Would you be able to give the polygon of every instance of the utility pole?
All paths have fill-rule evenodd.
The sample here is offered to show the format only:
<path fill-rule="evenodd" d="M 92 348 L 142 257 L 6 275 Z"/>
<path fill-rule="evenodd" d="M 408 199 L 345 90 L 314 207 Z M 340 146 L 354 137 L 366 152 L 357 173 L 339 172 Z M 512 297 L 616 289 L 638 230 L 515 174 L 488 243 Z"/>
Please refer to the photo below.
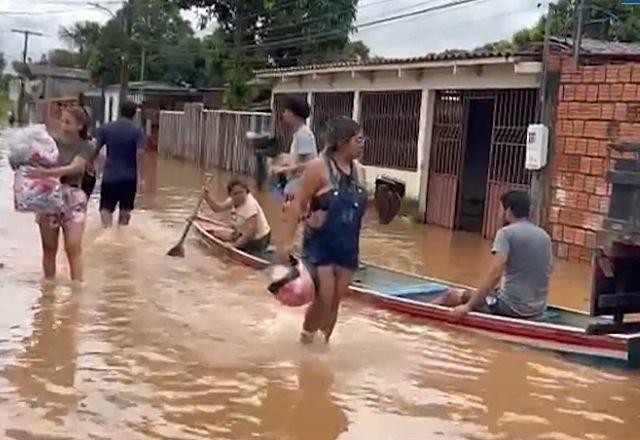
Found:
<path fill-rule="evenodd" d="M 145 70 L 146 58 L 146 50 L 143 44 L 141 51 L 141 56 L 140 73 L 139 80 L 140 82 L 144 81 Z"/>
<path fill-rule="evenodd" d="M 578 65 L 579 61 L 581 45 L 582 36 L 584 28 L 585 17 L 590 5 L 589 6 L 590 0 L 580 0 L 578 7 L 578 14 L 577 21 L 576 34 L 574 40 L 574 53 L 573 55 L 575 64 Z"/>
<path fill-rule="evenodd" d="M 12 29 L 13 33 L 23 34 L 24 36 L 23 58 L 22 61 L 25 69 L 27 68 L 26 64 L 27 62 L 28 42 L 30 35 L 39 36 L 44 35 L 40 32 L 28 30 L 18 29 Z M 20 92 L 18 102 L 18 122 L 21 124 L 25 123 L 24 117 L 25 85 L 25 78 L 22 78 Z"/>
<path fill-rule="evenodd" d="M 120 85 L 119 102 L 122 103 L 127 99 L 128 95 L 129 71 L 128 56 L 126 52 L 120 56 Z M 131 41 L 133 16 L 133 0 L 127 0 L 123 3 L 121 14 L 123 31 L 129 40 Z M 88 2 L 87 4 L 108 13 L 115 20 L 117 20 L 117 15 L 111 11 L 111 10 L 96 2 Z"/>
<path fill-rule="evenodd" d="M 120 89 L 119 100 L 120 104 L 126 101 L 128 97 L 129 71 L 129 63 L 126 51 L 121 57 L 120 84 Z M 123 23 L 124 31 L 128 39 L 131 40 L 133 19 L 133 10 L 134 4 L 133 0 L 129 0 L 124 3 L 122 13 L 123 11 Z"/>
<path fill-rule="evenodd" d="M 550 97 L 552 88 L 549 82 L 549 69 L 550 47 L 551 29 L 552 15 L 554 11 L 554 5 L 548 0 L 548 6 L 545 23 L 542 59 L 542 68 L 539 97 L 536 110 L 538 122 L 542 124 L 551 130 L 551 121 L 548 98 Z M 545 212 L 547 202 L 549 198 L 548 189 L 549 172 L 548 169 L 551 165 L 547 164 L 547 168 L 533 173 L 531 184 L 531 197 L 534 206 L 533 219 L 536 225 L 543 226 L 546 219 Z M 547 157 L 551 157 L 550 149 Z"/>

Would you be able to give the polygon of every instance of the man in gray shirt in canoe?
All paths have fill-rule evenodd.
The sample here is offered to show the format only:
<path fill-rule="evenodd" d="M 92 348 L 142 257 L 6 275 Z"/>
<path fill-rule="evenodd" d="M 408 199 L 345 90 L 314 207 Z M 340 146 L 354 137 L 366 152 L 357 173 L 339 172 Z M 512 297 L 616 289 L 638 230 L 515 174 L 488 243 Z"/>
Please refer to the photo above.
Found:
<path fill-rule="evenodd" d="M 522 191 L 509 191 L 500 198 L 503 211 L 503 218 L 505 226 L 498 231 L 492 249 L 492 260 L 484 281 L 476 291 L 451 290 L 436 302 L 453 308 L 452 313 L 456 318 L 460 318 L 473 311 L 518 318 L 538 318 L 546 311 L 549 282 L 553 264 L 551 240 L 548 234 L 529 220 L 531 203 L 528 194 Z M 497 288 L 502 279 L 501 286 Z"/>

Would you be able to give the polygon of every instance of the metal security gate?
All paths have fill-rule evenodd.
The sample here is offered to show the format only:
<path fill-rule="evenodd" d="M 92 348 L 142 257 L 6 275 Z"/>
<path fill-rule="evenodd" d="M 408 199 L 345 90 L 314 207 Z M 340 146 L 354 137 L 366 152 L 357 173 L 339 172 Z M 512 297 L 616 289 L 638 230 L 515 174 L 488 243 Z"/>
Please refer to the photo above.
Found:
<path fill-rule="evenodd" d="M 464 149 L 466 118 L 465 104 L 461 91 L 439 91 L 436 96 L 434 112 L 433 130 L 427 200 L 426 222 L 448 228 L 454 228 L 458 196 L 459 179 L 464 153 Z"/>
<path fill-rule="evenodd" d="M 324 136 L 327 121 L 338 116 L 345 116 L 351 118 L 353 112 L 354 92 L 325 92 L 313 94 L 312 123 L 312 129 L 316 137 L 318 147 L 321 150 L 325 143 Z"/>
<path fill-rule="evenodd" d="M 363 164 L 381 167 L 416 171 L 421 98 L 422 93 L 419 89 L 414 91 L 382 92 L 361 92 L 361 124 L 364 132 L 369 139 L 364 150 L 363 159 Z"/>
<path fill-rule="evenodd" d="M 531 89 L 521 90 L 501 90 L 495 92 L 495 100 L 493 129 L 483 225 L 483 236 L 487 238 L 493 238 L 502 224 L 500 213 L 500 196 L 508 190 L 516 189 L 529 191 L 531 179 L 531 173 L 525 169 L 527 126 L 535 121 L 535 110 L 538 91 Z"/>
<path fill-rule="evenodd" d="M 526 134 L 528 125 L 534 122 L 537 91 L 533 89 L 512 89 L 508 90 L 467 91 L 453 90 L 439 91 L 436 95 L 427 197 L 426 222 L 453 229 L 456 225 L 456 218 L 460 199 L 459 192 L 466 149 L 469 102 L 473 99 L 492 99 L 494 108 L 490 151 L 484 206 L 482 236 L 491 239 L 502 225 L 500 214 L 500 198 L 503 193 L 512 189 L 528 190 L 532 176 L 524 167 L 526 148 Z"/>

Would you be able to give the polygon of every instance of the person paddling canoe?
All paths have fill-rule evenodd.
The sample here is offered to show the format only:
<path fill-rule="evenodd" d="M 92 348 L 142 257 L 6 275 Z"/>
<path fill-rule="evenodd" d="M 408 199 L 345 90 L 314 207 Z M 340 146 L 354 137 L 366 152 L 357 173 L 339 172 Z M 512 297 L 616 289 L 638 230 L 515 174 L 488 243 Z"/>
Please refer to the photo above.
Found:
<path fill-rule="evenodd" d="M 328 122 L 326 150 L 320 157 L 308 162 L 298 187 L 284 218 L 282 239 L 277 248 L 278 259 L 285 263 L 293 251 L 293 244 L 299 219 L 309 209 L 303 237 L 303 259 L 316 279 L 316 296 L 306 313 L 300 342 L 311 343 L 318 329 L 323 333 L 325 341 L 329 341 L 335 327 L 341 298 L 347 291 L 353 275 L 358 266 L 360 229 L 367 202 L 364 168 L 355 161 L 362 153 L 365 140 L 360 126 L 349 118 L 339 117 Z"/>
<path fill-rule="evenodd" d="M 232 178 L 227 185 L 228 198 L 220 203 L 212 197 L 208 187 L 204 186 L 204 200 L 215 213 L 229 211 L 231 222 L 227 225 L 222 223 L 211 231 L 213 235 L 234 247 L 245 252 L 256 253 L 264 252 L 269 247 L 271 236 L 271 230 L 263 210 L 257 201 L 250 192 L 248 184 L 242 178 Z"/>

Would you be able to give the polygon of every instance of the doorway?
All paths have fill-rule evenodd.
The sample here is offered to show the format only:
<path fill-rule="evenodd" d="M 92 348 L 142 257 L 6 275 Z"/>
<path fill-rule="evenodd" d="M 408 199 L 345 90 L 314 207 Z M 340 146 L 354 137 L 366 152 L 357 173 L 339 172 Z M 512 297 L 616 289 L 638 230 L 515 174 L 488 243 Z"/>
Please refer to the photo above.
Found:
<path fill-rule="evenodd" d="M 491 239 L 502 225 L 499 199 L 504 192 L 514 189 L 526 190 L 530 187 L 531 173 L 525 169 L 526 142 L 527 126 L 535 120 L 535 111 L 538 94 L 536 89 L 502 89 L 498 90 L 437 90 L 433 110 L 433 125 L 427 186 L 425 221 L 429 223 L 451 229 L 460 229 L 481 233 L 483 237 Z"/>
<path fill-rule="evenodd" d="M 467 122 L 461 180 L 460 185 L 456 228 L 471 232 L 482 232 L 483 221 L 486 197 L 486 191 L 492 138 L 493 116 L 495 101 L 491 98 L 474 98 L 468 100 Z"/>

